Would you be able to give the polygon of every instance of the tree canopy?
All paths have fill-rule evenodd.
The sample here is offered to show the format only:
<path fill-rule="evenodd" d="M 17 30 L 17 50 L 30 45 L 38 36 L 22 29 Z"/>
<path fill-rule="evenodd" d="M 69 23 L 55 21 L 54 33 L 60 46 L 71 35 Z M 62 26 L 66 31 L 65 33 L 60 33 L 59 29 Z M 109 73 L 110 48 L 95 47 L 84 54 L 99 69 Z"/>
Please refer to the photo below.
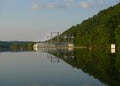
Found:
<path fill-rule="evenodd" d="M 74 44 L 77 46 L 86 46 L 97 47 L 101 47 L 105 48 L 110 46 L 111 43 L 113 43 L 117 44 L 118 47 L 120 47 L 120 3 L 114 6 L 110 7 L 107 9 L 101 11 L 96 15 L 93 16 L 93 17 L 83 21 L 81 24 L 77 24 L 76 26 L 73 26 L 61 34 L 63 35 L 70 34 L 74 34 L 75 36 L 74 40 Z"/>

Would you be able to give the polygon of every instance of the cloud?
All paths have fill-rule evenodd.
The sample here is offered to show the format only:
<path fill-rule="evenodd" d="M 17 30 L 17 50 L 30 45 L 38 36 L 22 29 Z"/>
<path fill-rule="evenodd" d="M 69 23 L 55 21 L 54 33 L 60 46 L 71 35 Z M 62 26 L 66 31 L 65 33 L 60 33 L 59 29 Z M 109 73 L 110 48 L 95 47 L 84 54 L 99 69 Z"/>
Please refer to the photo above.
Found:
<path fill-rule="evenodd" d="M 88 8 L 89 6 L 89 4 L 85 2 L 81 2 L 80 5 L 84 8 Z"/>
<path fill-rule="evenodd" d="M 76 0 L 64 0 L 68 2 L 74 2 L 78 0 Z"/>
<path fill-rule="evenodd" d="M 52 8 L 57 8 L 57 4 L 55 3 L 49 3 L 47 6 L 47 8 L 54 9 Z"/>
<path fill-rule="evenodd" d="M 35 3 L 33 4 L 32 5 L 32 9 L 36 9 L 35 10 L 40 8 L 39 4 Z"/>
<path fill-rule="evenodd" d="M 106 3 L 102 0 L 88 0 L 80 2 L 80 6 L 84 8 L 99 7 L 102 6 L 106 5 L 104 4 Z"/>
<path fill-rule="evenodd" d="M 64 4 L 52 3 L 48 3 L 45 7 L 48 9 L 52 9 L 61 8 L 68 8 L 68 6 Z"/>
<path fill-rule="evenodd" d="M 73 8 L 75 5 L 74 1 L 75 2 L 80 0 L 61 0 L 61 3 L 51 1 L 51 2 L 46 3 L 42 3 L 42 1 L 39 2 L 38 0 L 33 0 L 32 8 L 33 10 L 37 10 L 40 9 L 38 10 L 43 9 L 58 9 L 69 8 Z"/>
<path fill-rule="evenodd" d="M 38 9 L 36 10 L 41 9 L 56 9 L 69 8 L 76 8 L 80 7 L 85 8 L 91 8 L 100 7 L 106 4 L 105 3 L 103 0 L 86 0 L 82 1 L 78 0 L 63 0 L 64 3 L 52 2 L 51 2 L 44 4 L 40 3 L 42 4 L 37 3 L 33 3 L 32 5 L 32 9 L 36 9 L 34 10 Z"/>
<path fill-rule="evenodd" d="M 47 5 L 43 5 L 35 3 L 33 4 L 32 5 L 32 9 L 36 10 L 41 9 L 56 9 L 60 8 L 59 9 L 65 8 L 69 8 L 73 5 L 68 4 L 64 4 L 52 3 L 48 3 Z"/>

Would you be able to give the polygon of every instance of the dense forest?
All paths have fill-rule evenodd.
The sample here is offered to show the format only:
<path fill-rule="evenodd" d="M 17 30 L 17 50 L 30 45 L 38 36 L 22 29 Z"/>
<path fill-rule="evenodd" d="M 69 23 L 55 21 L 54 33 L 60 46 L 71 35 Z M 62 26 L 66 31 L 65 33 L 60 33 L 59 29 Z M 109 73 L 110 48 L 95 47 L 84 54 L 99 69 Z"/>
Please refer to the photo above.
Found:
<path fill-rule="evenodd" d="M 12 51 L 11 50 L 17 51 L 22 50 L 32 50 L 33 46 L 33 42 L 29 42 L 19 41 L 7 41 L 9 42 L 5 41 L 0 41 L 0 51 L 4 51 L 8 50 Z"/>
<path fill-rule="evenodd" d="M 67 30 L 63 33 L 61 34 L 62 36 L 66 35 L 70 36 L 68 35 L 73 35 L 74 37 L 74 42 L 75 46 L 88 46 L 92 48 L 106 48 L 110 47 L 111 42 L 116 44 L 118 49 L 120 48 L 120 3 L 118 4 L 114 6 L 112 6 L 107 9 L 101 11 L 96 15 L 95 15 L 91 18 L 88 19 L 84 21 L 80 24 L 78 24 L 75 26 L 73 26 Z M 63 40 L 62 38 L 61 41 Z"/>

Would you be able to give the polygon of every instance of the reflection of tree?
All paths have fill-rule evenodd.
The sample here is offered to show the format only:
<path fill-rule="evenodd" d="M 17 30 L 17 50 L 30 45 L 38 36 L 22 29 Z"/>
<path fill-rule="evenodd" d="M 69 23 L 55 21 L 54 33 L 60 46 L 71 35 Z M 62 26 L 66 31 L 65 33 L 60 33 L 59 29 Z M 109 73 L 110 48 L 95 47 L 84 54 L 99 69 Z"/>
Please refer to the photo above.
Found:
<path fill-rule="evenodd" d="M 120 76 L 119 76 L 120 74 L 115 67 L 115 57 L 114 53 L 113 55 L 105 53 L 104 51 L 100 51 L 88 52 L 87 50 L 83 51 L 81 50 L 79 54 L 75 54 L 77 58 L 76 59 L 77 61 L 73 63 L 77 63 L 76 64 L 76 65 L 74 64 L 74 66 L 78 67 L 76 68 L 81 68 L 83 71 L 88 73 L 99 79 L 105 83 L 106 83 L 112 86 L 118 86 L 120 83 L 120 79 L 119 81 Z M 78 52 L 77 50 L 76 53 Z M 72 66 L 72 63 L 71 64 Z"/>
<path fill-rule="evenodd" d="M 120 53 L 119 52 L 115 53 L 117 54 L 115 60 L 115 66 L 117 70 L 117 72 L 118 70 L 120 74 Z"/>
<path fill-rule="evenodd" d="M 119 86 L 120 82 L 120 55 L 119 53 L 114 54 L 106 53 L 106 52 L 101 50 L 100 52 L 100 50 L 90 51 L 86 49 L 75 49 L 74 51 L 70 51 L 68 52 L 64 50 L 59 50 L 59 57 L 63 59 L 66 62 L 72 66 L 78 68 L 78 69 L 82 69 L 83 71 L 93 76 L 103 82 L 111 86 Z M 56 56 L 55 52 L 53 53 L 51 54 L 54 54 Z"/>

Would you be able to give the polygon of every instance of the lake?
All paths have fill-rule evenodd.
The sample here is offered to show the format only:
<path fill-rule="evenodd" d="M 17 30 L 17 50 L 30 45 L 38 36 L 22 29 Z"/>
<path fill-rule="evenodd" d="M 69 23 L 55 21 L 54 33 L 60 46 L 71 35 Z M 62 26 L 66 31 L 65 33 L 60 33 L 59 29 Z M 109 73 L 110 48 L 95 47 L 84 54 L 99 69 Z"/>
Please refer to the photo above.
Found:
<path fill-rule="evenodd" d="M 9 51 L 5 52 L 0 52 L 0 86 L 119 86 L 120 82 L 120 59 L 119 57 L 120 55 L 118 56 L 114 54 L 107 53 L 103 51 L 90 51 L 86 49 L 40 49 L 42 50 L 32 51 L 27 51 L 13 52 Z"/>

